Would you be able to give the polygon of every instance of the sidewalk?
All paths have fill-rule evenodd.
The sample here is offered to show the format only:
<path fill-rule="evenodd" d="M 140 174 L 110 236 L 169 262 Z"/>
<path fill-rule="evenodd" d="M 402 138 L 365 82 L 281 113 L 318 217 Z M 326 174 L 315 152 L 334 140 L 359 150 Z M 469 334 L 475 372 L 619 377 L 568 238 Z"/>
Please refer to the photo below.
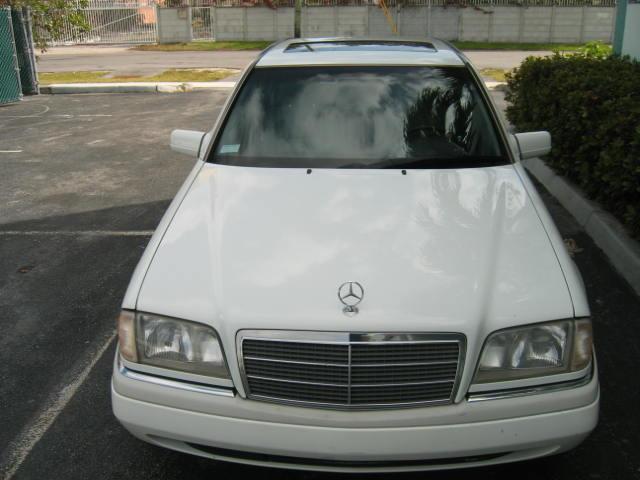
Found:
<path fill-rule="evenodd" d="M 130 46 L 75 46 L 73 47 L 53 47 L 38 58 L 38 69 L 42 72 L 82 71 L 112 71 L 118 75 L 154 75 L 171 68 L 227 68 L 242 69 L 257 57 L 259 51 L 220 51 L 204 52 L 200 51 L 162 52 L 155 52 L 130 50 Z M 511 69 L 517 67 L 527 56 L 543 56 L 552 53 L 544 51 L 465 51 L 466 55 L 477 68 L 482 69 L 486 68 Z"/>

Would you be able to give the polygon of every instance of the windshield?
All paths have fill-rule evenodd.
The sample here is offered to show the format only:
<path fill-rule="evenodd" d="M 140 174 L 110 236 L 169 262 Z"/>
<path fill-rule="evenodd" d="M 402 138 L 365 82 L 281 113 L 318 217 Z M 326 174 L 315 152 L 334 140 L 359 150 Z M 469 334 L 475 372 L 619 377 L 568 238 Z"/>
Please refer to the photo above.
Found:
<path fill-rule="evenodd" d="M 322 67 L 256 68 L 249 76 L 233 106 L 209 160 L 219 164 L 242 166 L 302 168 L 455 168 L 508 164 L 497 137 L 494 124 L 468 70 L 463 67 L 359 67 Z"/>

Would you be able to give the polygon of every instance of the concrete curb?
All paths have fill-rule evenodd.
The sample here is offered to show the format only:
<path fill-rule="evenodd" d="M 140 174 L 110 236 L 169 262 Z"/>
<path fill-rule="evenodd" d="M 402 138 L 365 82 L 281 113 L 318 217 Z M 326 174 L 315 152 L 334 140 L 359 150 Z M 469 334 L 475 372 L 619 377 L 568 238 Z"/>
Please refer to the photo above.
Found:
<path fill-rule="evenodd" d="M 234 87 L 237 82 L 228 82 L 220 81 L 218 82 L 138 82 L 116 83 L 85 83 L 63 84 L 53 84 L 40 87 L 40 92 L 44 94 L 71 94 L 94 93 L 131 93 L 152 92 L 169 93 L 186 92 L 195 90 L 210 89 L 229 89 Z"/>
<path fill-rule="evenodd" d="M 500 89 L 508 84 L 505 83 L 507 82 L 490 81 L 486 81 L 484 82 L 486 87 L 491 90 L 496 89 Z"/>
<path fill-rule="evenodd" d="M 554 172 L 539 158 L 522 161 L 525 167 L 574 217 L 587 233 L 604 252 L 618 272 L 625 278 L 638 295 L 640 295 L 640 244 L 629 236 L 622 225 L 599 205 L 587 199 L 579 189 Z"/>

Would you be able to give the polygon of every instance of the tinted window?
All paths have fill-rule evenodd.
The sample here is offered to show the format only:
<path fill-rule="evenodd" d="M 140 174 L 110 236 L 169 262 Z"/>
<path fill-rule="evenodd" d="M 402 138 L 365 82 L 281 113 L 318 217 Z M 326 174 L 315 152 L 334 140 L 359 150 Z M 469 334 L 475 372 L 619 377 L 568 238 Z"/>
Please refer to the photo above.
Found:
<path fill-rule="evenodd" d="M 444 67 L 299 67 L 295 68 L 258 68 L 253 71 L 238 96 L 215 147 L 212 162 L 230 165 L 271 167 L 330 168 L 417 168 L 483 166 L 507 163 L 485 104 L 466 68 Z"/>

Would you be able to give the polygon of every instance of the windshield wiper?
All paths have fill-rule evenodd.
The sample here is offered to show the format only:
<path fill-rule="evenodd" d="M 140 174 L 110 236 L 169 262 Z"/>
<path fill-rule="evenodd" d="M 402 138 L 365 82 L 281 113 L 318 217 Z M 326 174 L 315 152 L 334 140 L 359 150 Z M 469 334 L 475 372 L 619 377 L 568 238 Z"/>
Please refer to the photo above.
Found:
<path fill-rule="evenodd" d="M 508 164 L 509 162 L 505 157 L 497 156 L 473 156 L 468 156 L 437 157 L 419 158 L 405 158 L 389 159 L 377 165 L 371 165 L 370 168 L 393 169 L 436 169 L 475 168 L 497 166 Z"/>

